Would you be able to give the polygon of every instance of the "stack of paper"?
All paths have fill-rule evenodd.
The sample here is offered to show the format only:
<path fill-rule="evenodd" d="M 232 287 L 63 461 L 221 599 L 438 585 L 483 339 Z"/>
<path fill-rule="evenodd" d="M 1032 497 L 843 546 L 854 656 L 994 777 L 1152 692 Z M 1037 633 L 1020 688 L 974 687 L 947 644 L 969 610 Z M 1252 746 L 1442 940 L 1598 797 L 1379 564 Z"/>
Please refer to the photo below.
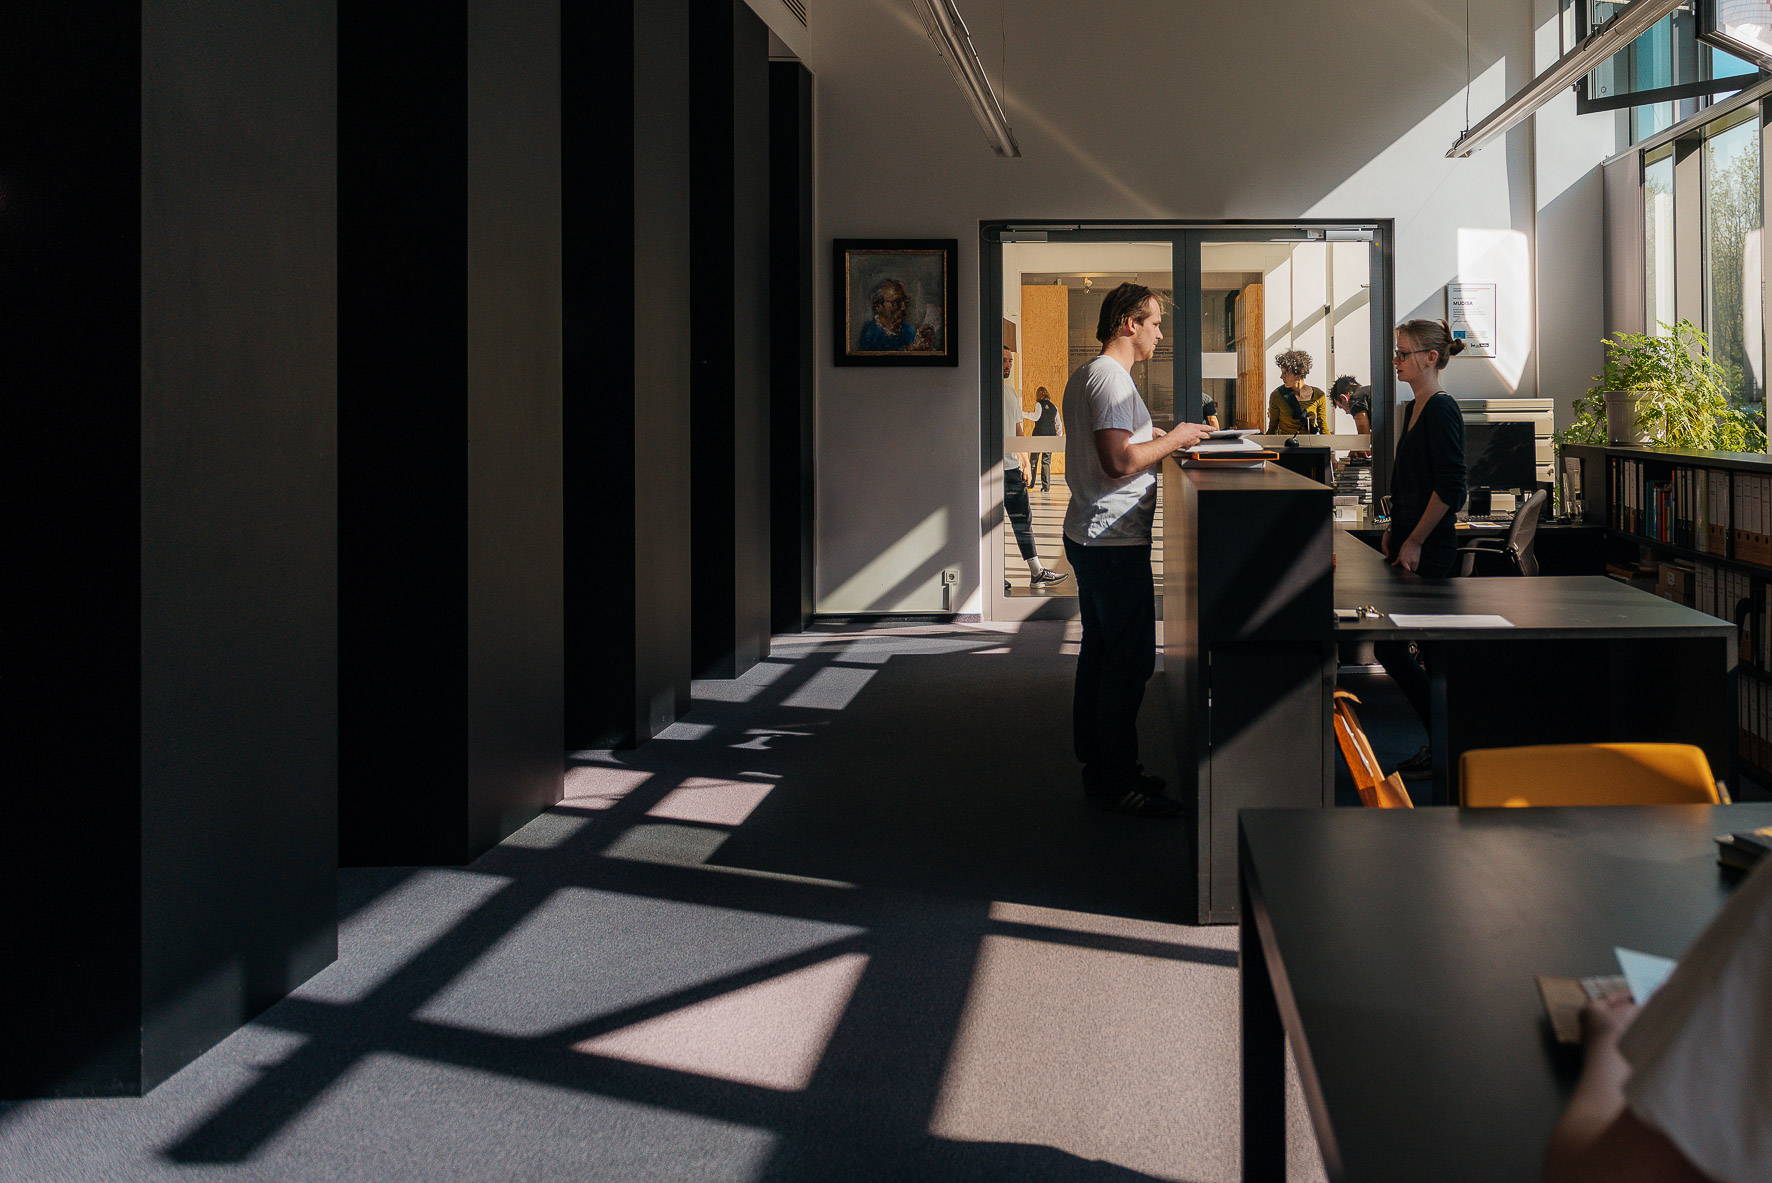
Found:
<path fill-rule="evenodd" d="M 1193 460 L 1203 461 L 1197 467 L 1261 469 L 1273 453 L 1246 436 L 1213 437 L 1185 450 L 1184 466 L 1190 465 Z"/>

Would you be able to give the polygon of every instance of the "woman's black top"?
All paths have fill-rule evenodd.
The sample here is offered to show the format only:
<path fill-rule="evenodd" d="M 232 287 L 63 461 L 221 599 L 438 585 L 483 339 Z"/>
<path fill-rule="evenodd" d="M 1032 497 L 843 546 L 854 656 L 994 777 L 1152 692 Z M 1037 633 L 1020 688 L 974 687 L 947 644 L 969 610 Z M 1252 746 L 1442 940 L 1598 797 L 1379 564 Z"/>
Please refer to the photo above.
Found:
<path fill-rule="evenodd" d="M 1465 439 L 1462 412 L 1453 397 L 1440 390 L 1421 403 L 1410 403 L 1411 418 L 1397 448 L 1391 483 L 1392 512 L 1390 557 L 1394 558 L 1427 509 L 1430 496 L 1436 492 L 1448 508 L 1423 542 L 1418 574 L 1430 577 L 1450 577 L 1458 566 L 1454 516 L 1466 497 Z"/>

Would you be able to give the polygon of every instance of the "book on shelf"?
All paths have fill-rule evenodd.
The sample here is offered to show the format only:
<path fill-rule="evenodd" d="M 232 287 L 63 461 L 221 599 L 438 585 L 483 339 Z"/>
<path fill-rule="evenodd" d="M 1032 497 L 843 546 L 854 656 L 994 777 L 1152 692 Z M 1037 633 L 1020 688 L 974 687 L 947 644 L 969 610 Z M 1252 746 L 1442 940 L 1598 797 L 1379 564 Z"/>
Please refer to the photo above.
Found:
<path fill-rule="evenodd" d="M 1772 825 L 1756 829 L 1718 836 L 1716 840 L 1718 847 L 1718 861 L 1723 865 L 1742 870 L 1751 870 L 1768 852 L 1772 852 Z"/>

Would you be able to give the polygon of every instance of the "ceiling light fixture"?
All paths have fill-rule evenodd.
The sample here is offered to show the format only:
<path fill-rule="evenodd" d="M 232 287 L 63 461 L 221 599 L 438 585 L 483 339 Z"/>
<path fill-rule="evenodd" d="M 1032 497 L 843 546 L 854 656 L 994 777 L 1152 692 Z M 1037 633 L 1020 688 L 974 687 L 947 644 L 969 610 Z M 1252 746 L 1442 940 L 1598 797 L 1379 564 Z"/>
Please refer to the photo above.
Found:
<path fill-rule="evenodd" d="M 999 102 L 989 82 L 972 42 L 969 31 L 952 0 L 915 0 L 931 40 L 939 53 L 947 62 L 957 84 L 965 96 L 994 151 L 1001 157 L 1020 158 L 1021 152 Z"/>
<path fill-rule="evenodd" d="M 1525 120 L 1563 89 L 1573 84 L 1681 5 L 1682 0 L 1636 0 L 1590 33 L 1585 38 L 1473 128 L 1467 129 L 1447 152 L 1449 158 L 1467 157 L 1473 152 Z"/>

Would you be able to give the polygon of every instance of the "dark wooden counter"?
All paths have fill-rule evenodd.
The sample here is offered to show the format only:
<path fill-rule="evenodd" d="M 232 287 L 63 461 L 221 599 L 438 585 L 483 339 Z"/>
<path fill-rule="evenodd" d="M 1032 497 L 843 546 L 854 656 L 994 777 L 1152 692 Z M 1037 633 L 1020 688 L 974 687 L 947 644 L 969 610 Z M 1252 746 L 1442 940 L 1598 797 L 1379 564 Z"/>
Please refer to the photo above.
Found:
<path fill-rule="evenodd" d="M 1448 1182 L 1538 1179 L 1551 1126 L 1569 1098 L 1575 1064 L 1549 1041 L 1534 978 L 1539 973 L 1575 976 L 1617 973 L 1614 945 L 1677 957 L 1720 908 L 1736 878 L 1716 866 L 1714 835 L 1772 824 L 1772 804 L 1564 809 L 1254 811 L 1242 815 L 1244 1178 L 1283 1179 L 1285 1166 L 1284 1045 L 1289 1039 L 1331 1180 Z"/>
<path fill-rule="evenodd" d="M 1184 911 L 1200 923 L 1236 920 L 1236 820 L 1238 809 L 1255 806 L 1317 806 L 1333 804 L 1334 776 L 1331 700 L 1333 682 L 1331 489 L 1273 464 L 1260 471 L 1203 471 L 1164 464 L 1164 673 L 1177 752 L 1177 796 L 1187 804 L 1193 866 Z"/>

